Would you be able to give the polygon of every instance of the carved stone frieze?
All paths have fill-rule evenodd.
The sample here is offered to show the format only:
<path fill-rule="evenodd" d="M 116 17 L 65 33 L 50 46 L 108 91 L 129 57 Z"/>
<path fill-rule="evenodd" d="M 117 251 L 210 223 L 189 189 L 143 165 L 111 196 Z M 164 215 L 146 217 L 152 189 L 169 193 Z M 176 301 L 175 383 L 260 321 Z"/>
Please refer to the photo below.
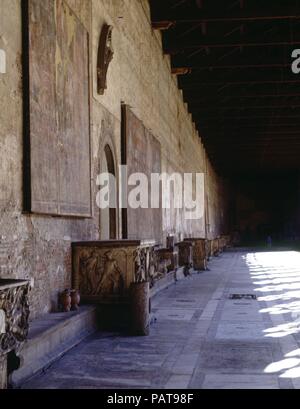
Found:
<path fill-rule="evenodd" d="M 134 282 L 139 283 L 147 281 L 150 275 L 149 269 L 150 265 L 150 249 L 146 247 L 140 247 L 135 250 L 135 267 L 134 278 Z"/>
<path fill-rule="evenodd" d="M 139 282 L 148 281 L 150 284 L 150 289 L 154 286 L 156 281 L 162 278 L 167 274 L 169 265 L 171 264 L 171 260 L 163 256 L 160 251 L 162 249 L 156 249 L 156 246 L 152 243 L 153 244 L 143 245 L 136 250 L 135 255 L 135 282 Z"/>
<path fill-rule="evenodd" d="M 4 311 L 5 319 L 5 333 L 0 334 L 0 356 L 8 353 L 13 350 L 18 351 L 27 337 L 29 326 L 28 320 L 30 311 L 29 310 L 29 302 L 28 298 L 29 290 L 29 282 L 23 282 L 19 284 L 1 286 L 1 279 L 0 282 L 0 310 Z"/>
<path fill-rule="evenodd" d="M 113 247 L 106 242 L 95 242 L 91 243 L 73 243 L 73 284 L 74 288 L 79 290 L 83 299 L 87 298 L 112 296 L 119 297 L 125 295 L 134 277 L 134 252 L 135 246 L 131 246 L 124 243 L 124 247 L 117 246 Z"/>

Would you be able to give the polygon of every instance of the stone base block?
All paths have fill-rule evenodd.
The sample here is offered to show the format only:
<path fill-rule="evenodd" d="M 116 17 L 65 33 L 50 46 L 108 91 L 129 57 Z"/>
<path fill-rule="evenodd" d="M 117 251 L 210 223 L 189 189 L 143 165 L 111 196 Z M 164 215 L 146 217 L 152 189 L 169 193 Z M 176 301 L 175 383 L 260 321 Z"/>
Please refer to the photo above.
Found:
<path fill-rule="evenodd" d="M 130 295 L 131 317 L 131 330 L 133 335 L 138 336 L 136 335 L 143 336 L 149 335 L 150 315 L 150 310 L 149 295 L 150 291 L 149 282 L 142 282 L 140 283 L 132 283 L 130 287 Z"/>
<path fill-rule="evenodd" d="M 97 303 L 97 312 L 99 329 L 109 331 L 120 331 L 129 332 L 130 324 L 131 320 L 130 305 L 129 299 L 124 298 L 122 301 L 116 299 L 114 303 L 113 300 L 107 300 L 107 302 L 102 301 Z M 170 286 L 175 284 L 177 280 L 178 281 L 185 278 L 184 271 L 184 267 L 180 267 L 175 271 L 169 273 L 159 280 L 155 282 L 155 286 L 150 289 L 150 299 L 157 295 L 161 291 Z"/>
<path fill-rule="evenodd" d="M 121 331 L 129 334 L 130 324 L 130 309 L 129 298 L 128 300 L 121 303 L 98 303 L 97 307 L 98 325 L 100 330 L 105 331 Z"/>

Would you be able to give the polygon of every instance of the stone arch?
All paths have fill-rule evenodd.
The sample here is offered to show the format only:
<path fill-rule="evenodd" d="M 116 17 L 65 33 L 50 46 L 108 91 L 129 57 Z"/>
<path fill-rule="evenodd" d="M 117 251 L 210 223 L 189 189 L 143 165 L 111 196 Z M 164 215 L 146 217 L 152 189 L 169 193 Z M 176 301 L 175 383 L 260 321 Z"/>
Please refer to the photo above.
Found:
<path fill-rule="evenodd" d="M 100 236 L 102 240 L 117 239 L 118 233 L 118 227 L 117 208 L 110 208 L 108 209 L 101 209 L 100 214 Z M 116 180 L 116 184 L 118 185 L 117 180 L 116 163 L 112 145 L 108 142 L 106 142 L 102 150 L 101 155 L 101 160 L 102 164 L 101 168 L 101 172 L 107 172 L 115 176 Z M 118 186 L 116 186 L 116 193 L 118 199 Z"/>

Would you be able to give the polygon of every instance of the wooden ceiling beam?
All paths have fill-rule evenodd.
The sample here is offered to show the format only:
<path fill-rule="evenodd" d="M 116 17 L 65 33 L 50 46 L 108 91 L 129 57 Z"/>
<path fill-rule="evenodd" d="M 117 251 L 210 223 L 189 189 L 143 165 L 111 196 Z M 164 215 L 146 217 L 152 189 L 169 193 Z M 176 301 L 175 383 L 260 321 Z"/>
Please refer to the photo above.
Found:
<path fill-rule="evenodd" d="M 260 21 L 265 21 L 270 20 L 274 21 L 281 20 L 297 20 L 300 18 L 299 14 L 291 14 L 289 15 L 260 15 L 262 16 L 254 15 L 234 16 L 234 15 L 226 17 L 199 17 L 193 18 L 192 16 L 189 18 L 185 17 L 181 18 L 178 16 L 173 16 L 169 19 L 177 25 L 182 24 L 187 24 L 210 23 L 219 23 L 238 22 L 245 21 L 243 22 Z M 167 21 L 164 19 L 155 19 L 151 24 L 158 24 L 162 21 Z"/>
<path fill-rule="evenodd" d="M 268 64 L 269 63 L 261 64 L 252 64 L 248 63 L 242 64 L 231 64 L 227 65 L 209 64 L 202 64 L 204 65 L 199 64 L 195 64 L 191 63 L 192 64 L 178 64 L 176 67 L 176 64 L 172 64 L 174 68 L 180 67 L 184 66 L 185 68 L 189 68 L 193 70 L 194 71 L 201 71 L 210 70 L 208 71 L 217 70 L 235 70 L 252 69 L 250 68 L 256 69 L 260 69 L 269 70 L 287 68 L 291 69 L 291 63 L 287 64 L 288 63 Z"/>
<path fill-rule="evenodd" d="M 275 98 L 298 98 L 300 97 L 300 93 L 290 93 L 282 94 L 284 93 L 275 94 L 277 93 L 271 94 L 257 94 L 249 95 L 249 92 L 248 94 L 240 95 L 239 94 L 233 95 L 222 95 L 218 94 L 214 95 L 210 94 L 209 96 L 205 97 L 199 97 L 189 96 L 188 100 L 186 102 L 190 103 L 192 106 L 192 104 L 200 102 L 200 103 L 207 102 L 205 103 L 211 102 L 215 103 L 216 101 L 220 101 L 220 99 L 227 99 L 227 101 L 231 99 L 248 99 Z M 185 100 L 187 96 L 188 98 L 188 93 L 184 93 L 184 98 Z"/>
<path fill-rule="evenodd" d="M 271 119 L 270 116 L 249 115 L 230 115 L 222 116 L 218 115 L 214 115 L 212 116 L 203 116 L 204 121 L 205 120 L 214 120 L 219 119 L 221 120 L 226 119 L 231 121 L 237 119 L 261 119 L 266 120 L 266 121 Z M 299 115 L 277 115 L 276 114 L 275 119 L 279 118 L 290 119 L 300 119 Z M 194 115 L 193 118 L 195 118 Z M 201 120 L 200 117 L 199 120 Z"/>
<path fill-rule="evenodd" d="M 240 81 L 239 79 L 235 81 L 231 80 L 232 81 L 228 81 L 224 78 L 224 82 L 216 81 L 199 81 L 195 82 L 193 81 L 189 81 L 189 78 L 187 77 L 184 82 L 184 85 L 182 81 L 181 83 L 181 87 L 185 89 L 183 90 L 187 90 L 192 89 L 193 91 L 196 87 L 211 86 L 232 86 L 247 85 L 251 86 L 255 85 L 268 84 L 272 85 L 273 84 L 300 84 L 300 78 L 296 78 L 292 80 L 270 80 L 266 79 L 246 81 Z"/>
<path fill-rule="evenodd" d="M 211 111 L 216 112 L 219 110 L 231 110 L 240 109 L 242 110 L 257 109 L 300 109 L 300 105 L 291 103 L 285 103 L 281 104 L 277 104 L 271 105 L 273 104 L 263 105 L 238 105 L 234 104 L 232 105 L 228 104 L 220 105 L 222 104 L 215 105 L 212 107 L 208 107 L 207 104 L 196 104 L 192 106 L 192 103 L 191 105 L 193 109 L 193 113 L 199 113 Z"/>
<path fill-rule="evenodd" d="M 152 22 L 152 27 L 154 30 L 158 30 L 163 31 L 170 29 L 170 28 L 175 26 L 175 22 L 173 21 L 167 20 L 163 20 L 165 21 Z"/>
<path fill-rule="evenodd" d="M 292 40 L 290 41 L 284 41 L 262 42 L 248 43 L 244 42 L 230 43 L 232 42 L 216 43 L 213 42 L 209 43 L 205 42 L 196 44 L 191 44 L 185 43 L 177 44 L 172 47 L 166 48 L 164 50 L 165 53 L 174 55 L 174 54 L 183 52 L 189 50 L 189 51 L 194 50 L 199 50 L 207 48 L 231 48 L 250 47 L 254 48 L 261 47 L 283 47 L 296 45 L 300 44 L 300 40 Z"/>

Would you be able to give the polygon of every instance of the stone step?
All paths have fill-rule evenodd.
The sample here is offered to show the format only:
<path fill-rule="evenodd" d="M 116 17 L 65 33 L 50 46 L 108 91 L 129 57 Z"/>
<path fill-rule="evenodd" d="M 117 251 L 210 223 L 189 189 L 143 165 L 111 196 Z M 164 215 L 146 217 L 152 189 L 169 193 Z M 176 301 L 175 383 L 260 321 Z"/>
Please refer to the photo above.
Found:
<path fill-rule="evenodd" d="M 33 376 L 44 370 L 68 351 L 79 343 L 89 335 L 93 333 L 97 330 L 97 318 L 96 307 L 92 306 L 81 306 L 78 311 L 66 313 L 49 313 L 35 320 L 31 323 L 28 338 L 19 354 L 21 361 L 21 365 L 19 369 L 11 374 L 9 381 L 10 385 L 15 388 L 19 387 L 27 380 Z"/>

